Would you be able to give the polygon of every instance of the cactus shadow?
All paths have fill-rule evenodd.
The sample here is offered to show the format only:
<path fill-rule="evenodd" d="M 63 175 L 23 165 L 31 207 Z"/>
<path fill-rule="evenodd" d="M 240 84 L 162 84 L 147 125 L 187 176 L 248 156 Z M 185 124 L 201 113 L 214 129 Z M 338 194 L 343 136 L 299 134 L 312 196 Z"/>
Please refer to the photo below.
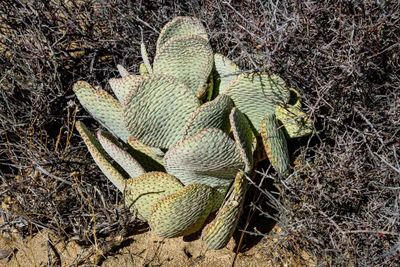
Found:
<path fill-rule="evenodd" d="M 262 191 L 266 191 L 270 193 L 270 196 L 277 198 L 279 197 L 278 189 L 273 185 L 273 181 L 270 179 L 264 179 L 264 180 L 260 187 L 252 186 L 251 185 L 246 195 L 243 212 L 236 231 L 233 236 L 235 243 L 234 251 L 239 253 L 246 252 L 256 245 L 271 232 L 277 222 L 274 218 L 278 215 L 279 211 L 273 206 L 268 198 Z M 265 160 L 258 163 L 257 170 L 266 170 L 269 164 L 268 160 Z M 252 179 L 255 184 L 260 184 L 263 178 L 263 175 L 256 172 Z"/>

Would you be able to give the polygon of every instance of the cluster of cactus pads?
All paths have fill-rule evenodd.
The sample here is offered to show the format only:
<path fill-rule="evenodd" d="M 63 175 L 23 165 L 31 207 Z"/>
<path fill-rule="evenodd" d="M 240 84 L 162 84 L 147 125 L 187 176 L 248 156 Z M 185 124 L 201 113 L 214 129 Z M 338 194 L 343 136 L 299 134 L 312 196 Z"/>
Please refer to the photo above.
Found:
<path fill-rule="evenodd" d="M 163 27 L 157 42 L 155 58 L 151 66 L 144 44 L 141 48 L 143 62 L 139 75 L 130 74 L 124 67 L 118 66 L 121 78 L 113 78 L 108 82 L 116 98 L 100 88 L 96 88 L 83 81 L 76 82 L 74 90 L 80 102 L 92 116 L 109 131 L 97 131 L 97 138 L 79 121 L 76 126 L 94 160 L 107 177 L 124 195 L 126 205 L 142 219 L 148 222 L 152 230 L 161 237 L 185 236 L 203 229 L 202 238 L 210 249 L 219 249 L 225 246 L 235 230 L 241 211 L 248 184 L 246 179 L 253 171 L 254 164 L 266 155 L 277 172 L 286 176 L 290 169 L 286 138 L 305 136 L 311 132 L 311 122 L 301 110 L 299 95 L 292 89 L 288 88 L 283 80 L 277 76 L 264 73 L 244 73 L 230 60 L 219 54 L 214 54 L 210 46 L 206 30 L 198 20 L 190 17 L 177 17 Z"/>

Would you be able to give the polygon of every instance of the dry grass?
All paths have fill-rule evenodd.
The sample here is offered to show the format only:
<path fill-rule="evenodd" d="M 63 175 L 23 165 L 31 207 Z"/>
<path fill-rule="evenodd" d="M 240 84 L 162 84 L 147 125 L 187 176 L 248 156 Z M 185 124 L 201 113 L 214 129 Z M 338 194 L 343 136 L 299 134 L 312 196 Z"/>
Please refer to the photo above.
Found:
<path fill-rule="evenodd" d="M 105 86 L 108 78 L 116 75 L 116 63 L 122 63 L 135 72 L 141 60 L 138 52 L 142 32 L 150 51 L 154 51 L 158 28 L 177 15 L 190 15 L 202 19 L 209 32 L 214 50 L 227 55 L 245 69 L 267 69 L 280 74 L 288 83 L 302 91 L 305 108 L 315 121 L 317 133 L 310 139 L 292 141 L 291 146 L 298 163 L 293 175 L 284 179 L 269 173 L 264 176 L 266 181 L 273 181 L 281 195 L 278 201 L 268 203 L 280 212 L 272 216 L 282 226 L 281 247 L 297 252 L 301 248 L 317 258 L 320 265 L 395 266 L 400 252 L 399 220 L 400 174 L 399 150 L 400 146 L 400 57 L 400 7 L 397 1 L 324 1 L 176 1 L 160 4 L 147 0 L 128 4 L 123 1 L 51 1 L 19 1 L 5 0 L 0 3 L 0 58 L 1 62 L 0 93 L 0 197 L 2 204 L 0 212 L 5 222 L 0 226 L 1 231 L 17 229 L 26 234 L 41 228 L 50 228 L 66 238 L 74 238 L 85 244 L 135 228 L 135 222 L 120 204 L 120 196 L 94 165 L 73 126 L 75 120 L 83 120 L 91 126 L 97 125 L 78 104 L 70 88 L 76 80 L 82 79 Z M 269 215 L 272 208 L 264 203 L 268 196 L 266 191 L 262 202 L 257 202 L 260 217 Z"/>

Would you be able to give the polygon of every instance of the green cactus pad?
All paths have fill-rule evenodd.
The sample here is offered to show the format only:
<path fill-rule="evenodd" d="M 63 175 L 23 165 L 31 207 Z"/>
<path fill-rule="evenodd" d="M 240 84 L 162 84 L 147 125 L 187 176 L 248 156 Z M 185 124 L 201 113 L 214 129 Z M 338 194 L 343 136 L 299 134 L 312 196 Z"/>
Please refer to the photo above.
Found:
<path fill-rule="evenodd" d="M 182 189 L 159 200 L 153 207 L 149 223 L 153 231 L 161 237 L 165 237 L 186 236 L 200 230 L 215 204 L 214 201 L 221 199 L 215 196 L 218 194 L 216 190 L 208 186 L 199 184 L 193 184 L 187 186 Z"/>
<path fill-rule="evenodd" d="M 115 160 L 115 162 L 125 170 L 131 178 L 136 177 L 145 173 L 145 171 L 141 165 L 139 164 L 137 160 L 132 157 L 132 155 L 122 148 L 112 135 L 105 132 L 100 131 L 97 133 L 97 137 L 104 150 L 106 151 L 111 158 Z"/>
<path fill-rule="evenodd" d="M 180 83 L 171 77 L 160 75 L 153 75 L 145 77 L 137 92 L 128 102 L 125 108 L 125 118 L 130 134 L 143 143 L 149 146 L 163 148 L 168 148 L 182 137 L 183 129 L 189 118 L 191 113 L 200 105 L 199 101 L 184 84 Z"/>
<path fill-rule="evenodd" d="M 277 123 L 275 114 L 267 114 L 265 118 L 262 122 L 261 129 L 261 134 L 264 146 L 267 156 L 275 170 L 279 173 L 283 175 L 289 175 L 290 162 L 288 150 L 285 136 L 283 131 L 283 127 Z"/>
<path fill-rule="evenodd" d="M 214 59 L 215 69 L 218 75 L 219 86 L 218 87 L 219 94 L 222 94 L 227 90 L 228 86 L 232 80 L 236 79 L 240 72 L 240 70 L 238 66 L 230 60 L 224 56 L 220 54 L 216 53 L 215 55 L 214 53 Z"/>
<path fill-rule="evenodd" d="M 161 199 L 166 196 L 176 192 L 182 189 L 183 187 L 182 183 L 175 177 L 166 173 L 162 172 L 150 172 L 133 179 L 129 179 L 127 183 L 126 188 L 125 202 L 128 207 L 133 210 L 137 210 L 137 211 L 142 218 L 147 221 L 150 219 L 152 212 L 153 206 Z"/>
<path fill-rule="evenodd" d="M 248 186 L 248 183 L 244 174 L 241 170 L 236 176 L 230 192 L 226 200 L 221 207 L 213 221 L 205 227 L 204 231 L 203 229 L 202 239 L 206 244 L 209 249 L 220 249 L 226 246 L 233 234 L 235 230 L 237 225 L 243 208 L 244 198 L 246 194 Z"/>
<path fill-rule="evenodd" d="M 147 51 L 145 44 L 142 41 L 141 43 L 141 54 L 144 64 L 146 68 L 147 72 L 151 74 L 152 72 L 152 66 L 151 66 Z"/>
<path fill-rule="evenodd" d="M 245 171 L 250 172 L 253 167 L 253 152 L 256 148 L 253 148 L 253 144 L 255 136 L 254 135 L 248 120 L 235 106 L 231 112 L 229 118 L 232 129 L 233 135 L 242 156 L 243 161 L 245 164 Z"/>
<path fill-rule="evenodd" d="M 123 192 L 125 188 L 126 180 L 122 175 L 111 163 L 108 159 L 106 152 L 102 149 L 101 145 L 96 138 L 87 128 L 82 122 L 76 122 L 76 128 L 80 134 L 88 149 L 92 157 L 101 170 L 112 183 L 116 186 L 119 191 Z"/>
<path fill-rule="evenodd" d="M 175 176 L 179 179 L 186 185 L 196 183 L 205 184 L 211 186 L 228 186 L 237 172 L 244 167 L 240 152 L 235 143 L 226 133 L 219 129 L 205 129 L 192 136 L 187 137 L 172 147 L 166 154 L 164 158 L 165 166 L 167 172 Z"/>
<path fill-rule="evenodd" d="M 196 36 L 186 36 L 184 37 L 176 37 L 171 39 L 163 45 L 156 55 L 154 60 L 153 67 L 154 74 L 162 74 L 171 75 L 189 87 L 193 94 L 195 94 L 198 98 L 202 98 L 207 93 L 207 81 L 212 69 L 213 63 L 213 53 L 208 41 L 203 38 Z"/>
<path fill-rule="evenodd" d="M 138 90 L 138 86 L 140 85 L 143 80 L 143 77 L 138 75 L 128 75 L 121 78 L 111 78 L 109 81 L 110 86 L 117 98 L 122 105 L 126 104 L 126 99 L 133 96 L 136 92 Z"/>
<path fill-rule="evenodd" d="M 256 73 L 252 74 L 240 74 L 237 79 L 233 80 L 229 85 L 225 93 L 231 97 L 235 104 L 250 120 L 254 128 L 259 129 L 260 124 L 266 113 L 273 113 L 277 104 L 288 102 L 290 97 L 290 91 L 286 88 L 285 83 L 281 78 L 275 75 L 269 75 L 261 73 Z"/>
<path fill-rule="evenodd" d="M 208 41 L 208 36 L 206 31 L 203 25 L 198 19 L 190 17 L 176 17 L 171 21 L 166 24 L 161 31 L 161 32 L 157 41 L 157 53 L 160 48 L 172 38 L 177 37 L 182 37 L 191 35 L 195 35 L 203 38 Z"/>
<path fill-rule="evenodd" d="M 283 124 L 285 131 L 289 138 L 295 138 L 307 136 L 313 133 L 313 123 L 307 114 L 300 109 L 302 108 L 298 105 L 292 105 L 286 104 L 288 105 L 278 105 L 276 108 L 276 116 L 278 120 Z"/>
<path fill-rule="evenodd" d="M 139 66 L 139 74 L 143 76 L 148 75 L 149 73 L 149 72 L 145 64 L 143 63 L 142 62 Z"/>
<path fill-rule="evenodd" d="M 229 120 L 228 120 L 230 112 L 233 107 L 233 103 L 229 96 L 224 95 L 220 95 L 215 99 L 200 106 L 197 110 L 193 112 L 188 122 L 184 131 L 184 136 L 189 136 L 194 134 L 200 130 L 207 128 L 217 128 L 222 130 L 227 133 L 229 132 Z"/>
<path fill-rule="evenodd" d="M 129 132 L 125 126 L 123 118 L 123 110 L 121 104 L 104 90 L 97 90 L 88 83 L 83 81 L 79 81 L 75 83 L 73 89 L 83 107 L 98 121 L 105 127 L 110 131 L 123 140 L 126 141 L 130 135 Z"/>

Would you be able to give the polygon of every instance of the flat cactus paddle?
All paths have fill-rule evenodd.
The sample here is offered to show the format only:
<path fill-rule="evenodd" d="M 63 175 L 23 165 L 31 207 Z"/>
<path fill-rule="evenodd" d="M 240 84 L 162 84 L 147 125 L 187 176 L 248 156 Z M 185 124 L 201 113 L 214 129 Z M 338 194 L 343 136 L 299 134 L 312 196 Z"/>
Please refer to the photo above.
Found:
<path fill-rule="evenodd" d="M 111 78 L 109 81 L 110 86 L 115 95 L 119 101 L 122 105 L 125 105 L 127 101 L 127 98 L 132 97 L 137 91 L 139 86 L 143 80 L 143 77 L 138 75 L 130 75 L 130 74 L 120 78 Z"/>
<path fill-rule="evenodd" d="M 212 186 L 228 186 L 237 172 L 245 167 L 241 157 L 240 152 L 235 142 L 225 133 L 221 129 L 205 129 L 197 133 L 182 140 L 171 148 L 166 154 L 164 158 L 165 166 L 168 173 L 172 174 L 182 181 L 186 185 L 196 183 L 200 183 Z"/>
<path fill-rule="evenodd" d="M 126 68 L 119 64 L 117 64 L 117 68 L 119 73 L 121 77 L 125 77 L 130 75 L 130 74 Z"/>
<path fill-rule="evenodd" d="M 235 107 L 232 110 L 229 117 L 233 135 L 241 154 L 243 161 L 245 165 L 245 171 L 250 172 L 253 167 L 253 151 L 256 149 L 253 146 L 255 136 L 254 135 L 248 120 L 240 110 Z"/>
<path fill-rule="evenodd" d="M 240 68 L 234 63 L 231 60 L 220 54 L 216 53 L 215 55 L 214 53 L 214 60 L 215 72 L 216 70 L 218 76 L 217 79 L 219 83 L 218 88 L 219 95 L 220 94 L 222 94 L 227 90 L 228 86 L 232 80 L 236 79 L 237 77 L 240 73 Z"/>
<path fill-rule="evenodd" d="M 304 112 L 302 111 L 301 106 L 301 97 L 299 93 L 294 89 L 290 87 L 290 91 L 294 93 L 296 98 L 294 105 L 289 104 L 283 105 L 284 104 L 277 105 L 275 112 L 277 120 L 281 122 L 284 126 L 285 132 L 289 138 L 295 138 L 307 136 L 313 133 L 313 123 L 309 116 Z"/>
<path fill-rule="evenodd" d="M 147 221 L 150 219 L 152 212 L 153 206 L 161 199 L 166 196 L 176 192 L 184 187 L 180 181 L 175 177 L 166 173 L 162 172 L 149 172 L 138 177 L 134 179 L 129 179 L 126 188 L 125 202 L 128 207 L 132 210 L 136 210 L 139 214 L 141 218 Z"/>
<path fill-rule="evenodd" d="M 153 147 L 164 148 L 168 148 L 179 140 L 182 136 L 183 129 L 192 112 L 200 105 L 199 101 L 184 84 L 178 82 L 174 78 L 162 75 L 153 75 L 145 77 L 136 94 L 129 99 L 125 109 L 125 121 L 130 134 L 146 145 Z"/>
<path fill-rule="evenodd" d="M 103 90 L 97 90 L 88 83 L 83 81 L 79 81 L 75 83 L 73 89 L 83 107 L 98 121 L 111 132 L 124 141 L 126 141 L 130 135 L 129 132 L 125 126 L 124 119 L 123 110 L 121 104 L 109 94 Z"/>
<path fill-rule="evenodd" d="M 205 103 L 195 110 L 191 115 L 184 130 L 184 136 L 188 136 L 192 135 L 201 130 L 205 128 L 217 128 L 222 130 L 228 134 L 230 126 L 229 123 L 229 116 L 230 112 L 233 107 L 233 103 L 229 96 L 224 95 L 220 95 L 213 100 Z"/>
<path fill-rule="evenodd" d="M 213 221 L 204 228 L 202 235 L 202 239 L 205 243 L 209 249 L 220 249 L 226 246 L 233 234 L 235 230 L 242 212 L 244 200 L 248 187 L 248 183 L 245 176 L 244 172 L 241 171 L 236 174 L 235 180 L 229 193 L 226 199 Z"/>
<path fill-rule="evenodd" d="M 146 47 L 143 41 L 142 41 L 140 46 L 141 48 L 141 55 L 145 66 L 148 73 L 150 74 L 154 71 L 152 71 L 152 66 L 151 66 L 147 51 Z"/>
<path fill-rule="evenodd" d="M 101 170 L 105 175 L 116 187 L 120 192 L 124 191 L 126 183 L 125 177 L 115 168 L 109 160 L 106 152 L 102 149 L 101 145 L 96 138 L 86 127 L 82 122 L 76 122 L 76 128 L 80 134 L 88 149 L 92 157 Z"/>
<path fill-rule="evenodd" d="M 290 161 L 289 156 L 286 139 L 283 131 L 283 127 L 277 123 L 275 114 L 267 114 L 261 125 L 261 134 L 265 150 L 268 158 L 271 164 L 277 172 L 283 175 L 288 175 L 290 168 Z"/>
<path fill-rule="evenodd" d="M 149 73 L 149 71 L 144 63 L 141 63 L 139 66 L 139 74 L 143 76 L 148 75 Z"/>
<path fill-rule="evenodd" d="M 191 184 L 172 194 L 166 196 L 158 201 L 153 207 L 149 223 L 153 231 L 161 237 L 166 237 L 185 236 L 191 234 L 200 230 L 213 208 L 215 200 L 219 200 L 222 199 L 216 195 L 218 195 L 218 191 L 208 186 L 200 184 Z"/>
<path fill-rule="evenodd" d="M 196 97 L 201 98 L 207 93 L 207 82 L 213 66 L 213 57 L 212 50 L 206 39 L 196 36 L 186 36 L 182 37 L 176 37 L 171 39 L 166 43 L 162 47 L 157 53 L 154 60 L 153 67 L 154 74 L 164 74 L 172 76 L 189 87 L 192 92 Z"/>
<path fill-rule="evenodd" d="M 235 106 L 248 117 L 255 129 L 259 130 L 260 124 L 266 113 L 273 113 L 277 104 L 282 103 L 287 103 L 290 98 L 290 93 L 282 79 L 275 75 L 271 75 L 260 73 L 256 73 L 252 74 L 242 74 L 232 81 L 224 93 L 230 96 L 234 102 Z"/>
<path fill-rule="evenodd" d="M 161 31 L 159 37 L 157 41 L 157 53 L 162 46 L 172 38 L 177 37 L 182 37 L 192 35 L 198 36 L 208 41 L 208 36 L 206 30 L 202 24 L 198 19 L 190 17 L 176 17 L 166 24 Z"/>
<path fill-rule="evenodd" d="M 100 131 L 97 133 L 97 137 L 104 150 L 105 150 L 112 159 L 114 159 L 117 164 L 123 168 L 125 172 L 127 172 L 130 178 L 133 178 L 145 173 L 145 171 L 143 168 L 135 158 L 125 150 L 119 144 L 112 135 L 105 132 Z"/>

